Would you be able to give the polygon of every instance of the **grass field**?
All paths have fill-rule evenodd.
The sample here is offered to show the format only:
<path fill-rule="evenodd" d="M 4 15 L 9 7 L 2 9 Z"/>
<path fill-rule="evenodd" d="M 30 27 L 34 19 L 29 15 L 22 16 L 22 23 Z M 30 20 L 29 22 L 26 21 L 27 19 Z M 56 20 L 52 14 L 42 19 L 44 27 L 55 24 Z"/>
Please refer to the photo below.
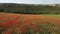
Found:
<path fill-rule="evenodd" d="M 14 14 L 10 13 L 12 14 L 8 13 L 0 13 L 0 34 L 60 34 L 60 15 L 50 14 L 46 14 L 34 15 L 30 14 L 32 15 L 28 14 Z"/>
<path fill-rule="evenodd" d="M 60 14 L 40 14 L 43 16 L 48 16 L 53 17 L 60 18 Z"/>

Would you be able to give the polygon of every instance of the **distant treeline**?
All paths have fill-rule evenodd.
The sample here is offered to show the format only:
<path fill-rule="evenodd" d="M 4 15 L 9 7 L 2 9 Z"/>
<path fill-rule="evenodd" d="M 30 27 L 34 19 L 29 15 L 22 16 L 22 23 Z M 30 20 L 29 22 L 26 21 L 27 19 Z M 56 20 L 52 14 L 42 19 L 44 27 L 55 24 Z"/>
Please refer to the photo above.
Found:
<path fill-rule="evenodd" d="M 26 14 L 60 14 L 60 6 L 56 7 L 58 6 L 51 6 L 45 5 L 47 6 L 42 5 L 44 6 L 40 5 L 34 5 L 22 4 L 11 4 L 7 3 L 9 4 L 0 4 L 0 12 L 13 13 Z"/>

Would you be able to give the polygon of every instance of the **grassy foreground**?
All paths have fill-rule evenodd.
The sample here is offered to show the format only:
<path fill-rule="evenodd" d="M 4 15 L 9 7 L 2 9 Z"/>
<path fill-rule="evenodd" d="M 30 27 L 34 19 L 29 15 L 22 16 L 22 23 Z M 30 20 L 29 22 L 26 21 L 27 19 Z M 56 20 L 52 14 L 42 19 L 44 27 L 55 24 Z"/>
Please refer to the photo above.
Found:
<path fill-rule="evenodd" d="M 0 13 L 0 34 L 60 34 L 60 17 L 59 19 L 60 15 L 49 15 L 45 14 L 39 15 L 34 15 L 30 14 L 32 15 L 28 14 L 30 15 L 26 14 L 14 14 L 4 13 Z M 57 17 L 57 18 L 56 19 L 56 17 Z"/>

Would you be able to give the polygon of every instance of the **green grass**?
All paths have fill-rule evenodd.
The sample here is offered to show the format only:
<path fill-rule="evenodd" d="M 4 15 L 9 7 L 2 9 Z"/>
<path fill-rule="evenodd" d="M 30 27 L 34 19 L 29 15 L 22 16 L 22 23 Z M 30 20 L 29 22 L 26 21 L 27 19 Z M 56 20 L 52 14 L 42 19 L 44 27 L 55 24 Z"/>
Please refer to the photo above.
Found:
<path fill-rule="evenodd" d="M 39 14 L 43 16 L 55 17 L 56 18 L 60 18 L 60 14 Z"/>

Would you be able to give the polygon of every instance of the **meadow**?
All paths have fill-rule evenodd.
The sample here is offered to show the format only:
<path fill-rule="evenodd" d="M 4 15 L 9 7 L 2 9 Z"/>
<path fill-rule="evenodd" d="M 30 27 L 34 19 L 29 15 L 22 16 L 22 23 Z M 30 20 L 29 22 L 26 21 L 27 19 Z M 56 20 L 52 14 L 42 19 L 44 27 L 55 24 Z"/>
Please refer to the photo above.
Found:
<path fill-rule="evenodd" d="M 60 6 L 57 6 L 60 4 L 56 4 L 56 6 L 49 6 L 49 3 L 48 5 L 38 4 L 40 5 L 28 4 L 22 4 L 8 3 L 0 3 L 0 34 L 60 34 Z"/>
<path fill-rule="evenodd" d="M 60 34 L 60 15 L 50 14 L 41 14 L 37 15 L 27 14 L 14 14 L 10 13 L 12 14 L 8 13 L 0 13 L 0 34 Z"/>

